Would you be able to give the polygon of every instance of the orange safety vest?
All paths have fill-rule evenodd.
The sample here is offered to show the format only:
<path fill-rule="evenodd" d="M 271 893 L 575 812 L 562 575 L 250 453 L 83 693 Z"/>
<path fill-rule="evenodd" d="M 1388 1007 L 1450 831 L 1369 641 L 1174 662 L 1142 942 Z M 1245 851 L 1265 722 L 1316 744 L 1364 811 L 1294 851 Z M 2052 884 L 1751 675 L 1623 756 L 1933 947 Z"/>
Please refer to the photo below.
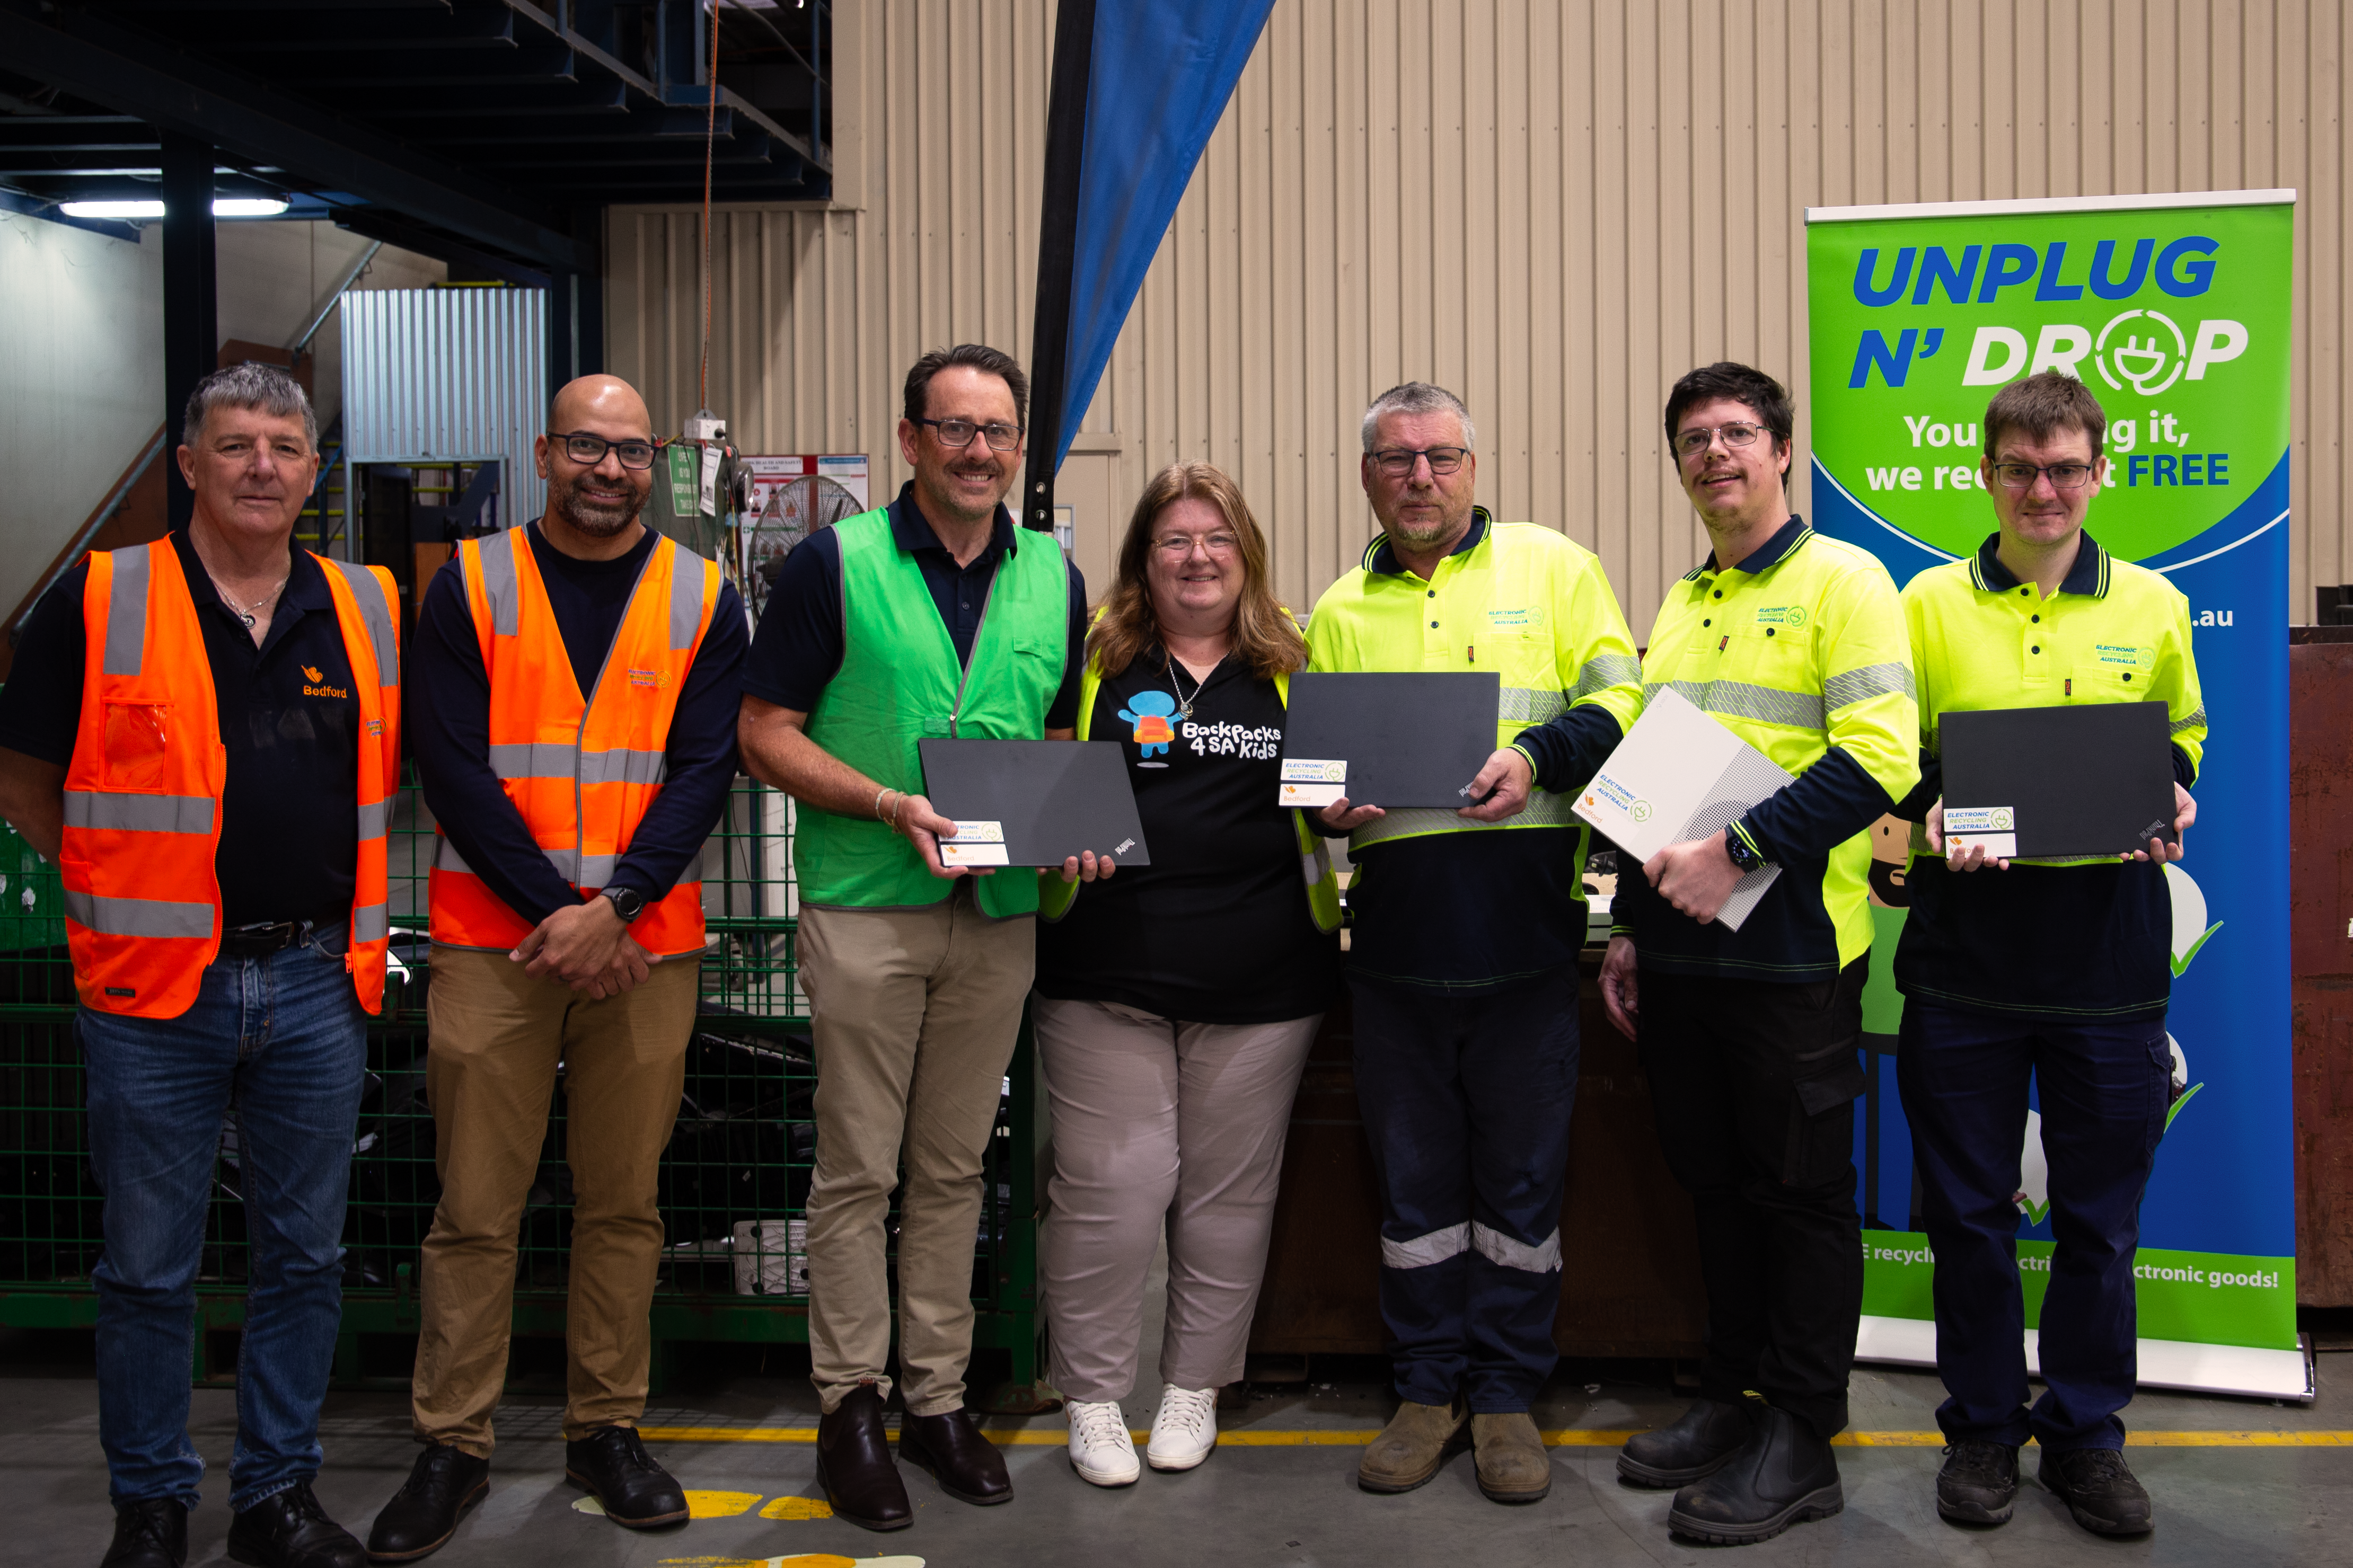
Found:
<path fill-rule="evenodd" d="M 214 684 L 196 610 L 175 547 L 170 540 L 90 555 L 84 597 L 85 663 L 79 731 L 66 778 L 60 867 L 69 943 L 81 1001 L 93 1010 L 141 1017 L 176 1018 L 192 1007 L 222 939 L 222 912 L 216 863 L 226 765 Z M 353 673 L 364 731 L 357 753 L 358 853 L 347 968 L 364 1009 L 381 1011 L 389 942 L 386 831 L 398 768 L 399 665 L 389 573 L 313 555 L 322 564 Z"/>
<path fill-rule="evenodd" d="M 659 536 L 646 562 L 590 696 L 581 693 L 524 528 L 462 542 L 457 553 L 489 680 L 489 763 L 539 847 L 563 877 L 586 898 L 605 884 L 666 779 L 666 744 L 681 691 L 717 607 L 721 578 L 717 565 Z M 430 934 L 437 944 L 509 952 L 534 929 L 470 870 L 446 836 L 440 838 L 430 877 Z M 629 933 L 651 956 L 666 957 L 701 952 L 705 937 L 699 876 L 680 881 L 634 921 Z"/>

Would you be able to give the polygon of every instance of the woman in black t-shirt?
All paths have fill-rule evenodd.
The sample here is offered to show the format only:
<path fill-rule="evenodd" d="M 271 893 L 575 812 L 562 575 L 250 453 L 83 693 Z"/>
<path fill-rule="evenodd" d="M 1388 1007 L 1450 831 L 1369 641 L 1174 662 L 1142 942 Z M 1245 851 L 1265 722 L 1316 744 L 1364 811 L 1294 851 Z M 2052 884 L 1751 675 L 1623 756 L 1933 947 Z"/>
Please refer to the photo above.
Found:
<path fill-rule="evenodd" d="M 1136 505 L 1120 554 L 1118 579 L 1092 629 L 1078 737 L 1118 740 L 1124 752 L 1152 863 L 1084 884 L 1045 878 L 1033 1017 L 1051 1106 L 1056 1152 L 1040 1249 L 1055 1385 L 1067 1397 L 1072 1466 L 1096 1485 L 1128 1485 L 1141 1473 L 1119 1400 L 1131 1392 L 1147 1276 L 1165 1222 L 1170 1260 L 1161 1397 L 1146 1454 L 1155 1469 L 1192 1468 L 1214 1446 L 1216 1390 L 1239 1377 L 1266 1257 L 1287 1122 L 1307 1051 L 1336 986 L 1338 903 L 1323 841 L 1276 804 L 1287 678 L 1305 661 L 1304 639 L 1271 592 L 1263 537 L 1236 484 L 1213 465 L 1187 461 L 1159 473 Z"/>

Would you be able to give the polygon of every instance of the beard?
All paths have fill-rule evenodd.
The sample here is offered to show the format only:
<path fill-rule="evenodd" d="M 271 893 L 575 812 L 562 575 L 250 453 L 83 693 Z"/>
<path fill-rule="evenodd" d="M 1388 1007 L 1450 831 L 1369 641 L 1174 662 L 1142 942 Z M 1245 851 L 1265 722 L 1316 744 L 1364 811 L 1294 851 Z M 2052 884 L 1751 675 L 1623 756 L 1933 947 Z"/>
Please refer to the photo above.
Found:
<path fill-rule="evenodd" d="M 1442 513 L 1426 524 L 1412 524 L 1402 520 L 1388 525 L 1387 531 L 1413 544 L 1431 543 L 1445 538 L 1463 524 L 1464 517 Z"/>
<path fill-rule="evenodd" d="M 644 501 L 633 493 L 620 500 L 607 500 L 585 494 L 575 481 L 550 481 L 550 506 L 571 526 L 590 538 L 610 538 L 628 526 L 638 515 Z"/>

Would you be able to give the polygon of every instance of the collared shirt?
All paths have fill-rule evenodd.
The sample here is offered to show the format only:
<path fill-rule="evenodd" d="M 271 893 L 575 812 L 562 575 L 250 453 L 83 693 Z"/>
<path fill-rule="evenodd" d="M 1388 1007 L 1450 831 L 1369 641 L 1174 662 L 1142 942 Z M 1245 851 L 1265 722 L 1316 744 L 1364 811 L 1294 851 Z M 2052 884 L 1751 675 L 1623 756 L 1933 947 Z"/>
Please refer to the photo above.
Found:
<path fill-rule="evenodd" d="M 307 921 L 327 931 L 347 928 L 354 889 L 359 709 L 347 654 L 322 567 L 306 551 L 292 549 L 289 576 L 259 647 L 240 617 L 222 600 L 185 528 L 171 533 L 204 638 L 227 763 L 216 863 L 226 927 Z M 79 729 L 85 665 L 84 597 L 89 570 L 86 559 L 63 575 L 30 616 L 0 699 L 0 746 L 61 766 L 70 763 Z"/>
<path fill-rule="evenodd" d="M 2192 654 L 2189 604 L 2162 575 L 2113 558 L 2086 532 L 2056 593 L 2021 581 L 2000 561 L 1998 531 L 1970 558 L 1918 574 L 1901 596 L 1920 686 L 1921 781 L 1898 813 L 1917 822 L 1942 794 L 1939 718 L 1947 711 L 2156 700 L 2168 704 L 2176 782 L 2195 783 L 2209 726 Z M 1955 874 L 1916 842 L 1905 883 L 1911 902 L 1894 972 L 1905 994 L 1927 1003 L 2046 1021 L 2117 1020 L 2161 1016 L 2169 1001 L 2172 932 L 2169 889 L 2161 866 L 2102 858 L 2067 862 L 2013 861 L 2009 868 Z"/>
<path fill-rule="evenodd" d="M 839 542 L 828 528 L 814 533 L 786 558 L 767 599 L 744 670 L 743 691 L 783 708 L 808 713 L 841 666 L 845 637 Z M 961 663 L 968 661 L 997 566 L 1004 555 L 1026 548 L 1055 549 L 1050 536 L 1020 530 L 1000 505 L 989 542 L 969 563 L 959 566 L 924 517 L 909 481 L 888 509 L 893 542 L 916 560 Z M 1075 564 L 1068 564 L 1071 613 L 1064 679 L 1044 720 L 1046 729 L 1074 728 L 1087 626 L 1085 584 Z"/>
<path fill-rule="evenodd" d="M 541 848 L 489 765 L 490 684 L 459 562 L 453 557 L 436 573 L 420 605 L 410 670 L 407 736 L 434 817 L 470 868 L 513 912 L 535 923 L 580 899 Z M 665 745 L 665 783 L 635 830 L 607 884 L 638 892 L 649 903 L 665 898 L 708 841 L 737 771 L 735 731 L 741 665 L 749 638 L 741 597 L 723 582 L 712 623 L 682 686 Z M 574 558 L 553 547 L 535 521 L 525 525 L 554 618 L 581 692 L 592 693 L 657 536 L 649 528 L 632 550 L 608 562 Z"/>

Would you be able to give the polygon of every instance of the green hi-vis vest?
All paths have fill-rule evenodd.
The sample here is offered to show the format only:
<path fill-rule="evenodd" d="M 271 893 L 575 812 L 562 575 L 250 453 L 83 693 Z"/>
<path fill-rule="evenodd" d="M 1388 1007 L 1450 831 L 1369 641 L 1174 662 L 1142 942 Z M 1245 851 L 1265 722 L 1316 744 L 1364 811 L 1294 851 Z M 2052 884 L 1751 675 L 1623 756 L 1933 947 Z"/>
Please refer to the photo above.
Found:
<path fill-rule="evenodd" d="M 1343 920 L 1336 872 L 1324 840 L 1308 826 L 1303 811 L 1292 811 L 1299 849 L 1303 879 L 1306 886 L 1310 913 L 1318 930 L 1327 933 L 1339 930 Z M 1039 871 L 1040 912 L 1050 921 L 1060 920 L 1073 903 L 1080 884 L 1064 881 L 1059 869 L 1048 868 Z M 1076 740 L 1089 740 L 1092 716 L 1102 680 L 1100 667 L 1091 658 L 1082 676 Z M 1273 677 L 1279 699 L 1287 708 L 1288 673 Z"/>
<path fill-rule="evenodd" d="M 917 742 L 926 738 L 1042 739 L 1044 715 L 1061 682 L 1068 648 L 1069 584 L 1064 561 L 1049 535 L 1025 533 L 999 562 L 987 592 L 968 663 L 963 668 L 917 562 L 896 547 L 886 508 L 839 522 L 844 637 L 843 662 L 809 714 L 806 731 L 827 752 L 884 785 L 913 795 L 924 791 Z M 831 814 L 805 805 L 799 810 L 793 856 L 802 902 L 817 906 L 872 909 L 926 908 L 951 896 L 955 881 L 934 877 L 912 846 L 884 821 Z M 1035 912 L 1038 879 L 1018 872 L 977 878 L 978 906 L 993 919 Z"/>
<path fill-rule="evenodd" d="M 1600 706 L 1629 730 L 1641 707 L 1640 663 L 1626 623 L 1597 556 L 1553 530 L 1532 522 L 1495 523 L 1479 508 L 1477 543 L 1440 561 L 1427 580 L 1408 572 L 1373 570 L 1386 540 L 1376 537 L 1357 569 L 1338 579 L 1320 598 L 1307 629 L 1311 669 L 1323 672 L 1497 671 L 1502 677 L 1495 731 L 1498 749 L 1511 746 L 1521 732 L 1587 702 Z M 1445 833 L 1572 828 L 1578 832 L 1581 865 L 1586 826 L 1569 809 L 1578 781 L 1565 794 L 1532 787 L 1525 810 L 1499 823 L 1472 823 L 1443 808 L 1392 809 L 1351 835 L 1351 853 L 1391 840 Z"/>

